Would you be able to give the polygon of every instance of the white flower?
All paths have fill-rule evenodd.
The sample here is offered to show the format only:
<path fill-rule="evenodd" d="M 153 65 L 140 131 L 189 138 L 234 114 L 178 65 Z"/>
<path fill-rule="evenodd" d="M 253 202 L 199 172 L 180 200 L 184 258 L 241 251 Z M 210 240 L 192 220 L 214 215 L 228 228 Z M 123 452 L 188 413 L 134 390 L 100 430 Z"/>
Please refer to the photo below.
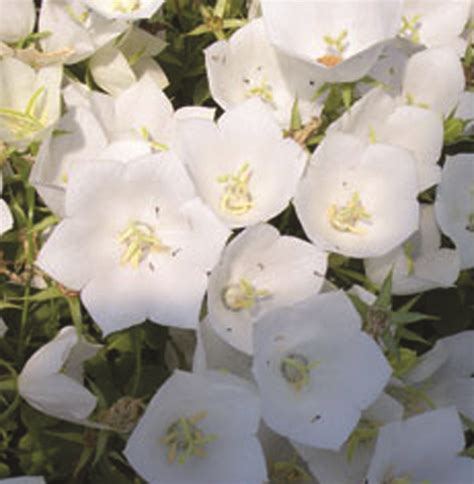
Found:
<path fill-rule="evenodd" d="M 197 330 L 197 342 L 193 360 L 193 372 L 198 373 L 202 373 L 208 370 L 219 370 L 231 373 L 247 380 L 253 380 L 251 371 L 252 363 L 252 357 L 238 350 L 223 340 L 215 331 L 209 322 L 209 318 L 205 317 L 199 324 Z"/>
<path fill-rule="evenodd" d="M 0 16 L 0 42 L 12 43 L 16 42 L 28 36 L 33 30 L 36 18 L 35 6 L 33 0 L 0 0 L 0 10 L 2 13 Z"/>
<path fill-rule="evenodd" d="M 66 60 L 66 64 L 73 64 L 85 59 L 95 52 L 99 48 L 118 36 L 127 29 L 128 25 L 125 21 L 111 20 L 107 19 L 86 7 L 81 0 L 43 0 L 39 16 L 39 31 L 52 33 L 41 41 L 41 45 L 46 52 L 62 51 L 66 49 L 72 53 Z"/>
<path fill-rule="evenodd" d="M 401 99 L 394 99 L 381 88 L 377 88 L 370 91 L 358 101 L 354 105 L 329 127 L 327 132 L 341 132 L 356 135 L 368 145 L 375 143 L 383 143 L 404 148 L 410 152 L 416 162 L 417 178 L 420 192 L 440 182 L 441 176 L 441 170 L 437 163 L 441 155 L 443 144 L 443 120 L 441 115 L 434 111 L 414 105 L 401 104 Z"/>
<path fill-rule="evenodd" d="M 82 385 L 83 377 L 82 363 L 95 355 L 101 346 L 90 344 L 78 335 L 75 327 L 69 326 L 62 329 L 53 340 L 43 346 L 32 355 L 25 365 L 18 378 L 18 387 L 20 395 L 33 407 L 41 412 L 54 417 L 83 424 L 96 406 L 97 398 Z"/>
<path fill-rule="evenodd" d="M 45 67 L 37 71 L 17 59 L 11 58 L 0 59 L 0 140 L 16 147 L 24 148 L 31 142 L 40 140 L 46 136 L 60 115 L 60 85 L 62 77 L 62 70 L 60 66 Z"/>
<path fill-rule="evenodd" d="M 128 441 L 124 453 L 133 468 L 148 482 L 153 484 L 229 483 L 259 484 L 266 480 L 265 462 L 262 450 L 256 436 L 260 416 L 259 399 L 253 386 L 235 377 L 214 373 L 200 375 L 176 371 L 154 396 Z"/>
<path fill-rule="evenodd" d="M 435 204 L 436 217 L 442 232 L 452 239 L 459 251 L 461 259 L 461 269 L 468 269 L 474 266 L 474 162 L 472 154 L 461 154 L 453 156 L 448 156 L 442 172 L 442 181 L 438 187 Z"/>
<path fill-rule="evenodd" d="M 144 75 L 150 75 L 162 90 L 167 87 L 168 81 L 164 72 L 158 64 L 152 58 L 157 55 L 165 48 L 166 44 L 163 40 L 137 27 L 133 27 L 117 40 L 113 41 L 100 49 L 92 56 L 89 62 L 89 68 L 92 76 L 97 85 L 107 92 L 116 96 L 134 84 Z"/>
<path fill-rule="evenodd" d="M 253 98 L 224 113 L 218 121 L 217 125 L 210 121 L 196 119 L 182 122 L 178 134 L 179 152 L 190 173 L 199 194 L 227 225 L 232 228 L 243 227 L 265 221 L 275 216 L 285 209 L 295 192 L 297 184 L 303 172 L 307 155 L 295 141 L 284 137 L 269 108 L 259 99 Z"/>
<path fill-rule="evenodd" d="M 327 80 L 340 82 L 357 80 L 367 73 L 381 52 L 385 42 L 395 37 L 399 27 L 401 11 L 401 1 L 395 0 L 386 1 L 372 0 L 364 2 L 362 15 L 360 3 L 341 0 L 326 1 L 322 0 L 298 0 L 294 1 L 270 0 L 261 0 L 263 16 L 267 28 L 270 40 L 286 54 L 306 61 L 318 74 L 326 76 Z"/>
<path fill-rule="evenodd" d="M 340 133 L 330 133 L 324 140 L 312 156 L 308 169 L 300 184 L 295 199 L 296 212 L 308 237 L 320 248 L 352 257 L 373 257 L 385 254 L 403 242 L 417 229 L 419 210 L 417 200 L 418 185 L 414 161 L 408 151 L 394 146 L 374 143 L 368 146 L 357 137 Z"/>
<path fill-rule="evenodd" d="M 366 259 L 364 263 L 367 276 L 375 283 L 380 286 L 392 269 L 392 294 L 399 295 L 407 295 L 429 290 L 439 287 L 450 287 L 455 283 L 460 271 L 459 251 L 441 247 L 441 234 L 436 223 L 434 205 L 420 205 L 420 229 L 401 246 L 382 257 Z"/>
<path fill-rule="evenodd" d="M 163 324 L 188 328 L 196 328 L 201 304 L 207 285 L 206 273 L 216 263 L 229 232 L 196 196 L 192 184 L 179 160 L 170 152 L 164 154 L 152 155 L 125 165 L 121 163 L 102 161 L 77 165 L 70 176 L 66 196 L 66 217 L 53 232 L 39 254 L 37 264 L 52 277 L 71 289 L 81 292 L 81 299 L 92 317 L 106 334 L 140 323 L 147 319 Z"/>
<path fill-rule="evenodd" d="M 260 97 L 272 110 L 281 127 L 289 128 L 292 109 L 296 98 L 298 102 L 298 107 L 304 123 L 321 113 L 323 105 L 310 101 L 322 82 L 304 62 L 290 58 L 278 52 L 270 43 L 266 35 L 262 19 L 256 19 L 240 29 L 229 39 L 216 42 L 205 50 L 206 69 L 212 97 L 224 109 L 229 109 L 251 97 Z"/>
<path fill-rule="evenodd" d="M 446 117 L 451 114 L 458 104 L 465 87 L 465 80 L 463 68 L 461 62 L 453 49 L 448 47 L 441 47 L 427 49 L 413 55 L 407 63 L 403 81 L 402 97 L 406 102 L 436 111 Z"/>
<path fill-rule="evenodd" d="M 134 20 L 151 18 L 152 16 L 164 2 L 164 0 L 81 0 L 89 7 L 105 17 L 111 19 Z"/>
<path fill-rule="evenodd" d="M 457 456 L 464 448 L 464 437 L 461 422 L 455 409 L 451 407 L 426 413 L 401 422 L 394 422 L 387 425 L 380 430 L 377 441 L 375 453 L 370 466 L 366 482 L 370 484 L 425 482 L 432 484 L 465 484 L 471 482 L 474 471 L 474 462 L 471 458 Z"/>
<path fill-rule="evenodd" d="M 255 325 L 254 342 L 254 359 L 253 372 L 259 388 L 262 400 L 262 415 L 267 425 L 275 431 L 302 444 L 334 450 L 339 449 L 356 425 L 363 411 L 378 398 L 390 376 L 391 369 L 376 343 L 366 334 L 361 331 L 361 319 L 343 291 L 314 296 L 291 307 L 276 309 L 262 317 Z"/>
<path fill-rule="evenodd" d="M 0 198 L 0 237 L 4 233 L 9 230 L 13 227 L 13 218 L 9 207 L 4 200 Z M 0 196 L 3 189 L 3 176 L 0 170 Z"/>
<path fill-rule="evenodd" d="M 64 92 L 66 104 L 69 110 L 57 125 L 57 132 L 52 134 L 42 145 L 32 170 L 30 180 L 51 210 L 63 217 L 65 212 L 64 199 L 70 170 L 76 165 L 89 160 L 107 159 L 126 162 L 151 153 L 170 150 L 174 147 L 176 127 L 182 119 L 196 117 L 213 118 L 214 109 L 188 107 L 179 109 L 175 112 L 169 100 L 149 75 L 144 77 L 115 98 L 99 92 L 88 90 L 81 85 L 70 85 Z M 134 109 L 130 110 L 132 104 Z"/>
<path fill-rule="evenodd" d="M 311 244 L 295 237 L 280 236 L 278 230 L 266 223 L 248 228 L 236 237 L 226 248 L 219 264 L 214 268 L 209 280 L 208 293 L 208 310 L 209 322 L 219 336 L 239 350 L 249 354 L 253 353 L 253 325 L 259 318 L 272 309 L 291 305 L 319 292 L 322 286 L 327 266 L 327 254 Z"/>
<path fill-rule="evenodd" d="M 419 399 L 406 402 L 409 404 L 408 413 L 419 410 L 426 410 L 429 405 L 437 407 L 445 407 L 454 405 L 460 413 L 474 420 L 474 382 L 472 376 L 474 372 L 474 331 L 465 331 L 454 335 L 439 339 L 433 348 L 418 359 L 418 364 L 403 377 L 404 382 L 419 390 Z M 416 393 L 412 393 L 415 398 Z"/>
<path fill-rule="evenodd" d="M 471 0 L 404 0 L 403 4 L 402 21 L 399 35 L 417 44 L 422 44 L 428 47 L 435 47 L 449 45 L 454 45 L 458 42 L 469 17 Z"/>
<path fill-rule="evenodd" d="M 326 450 L 293 443 L 300 454 L 307 463 L 310 469 L 317 478 L 319 484 L 347 484 L 362 483 L 366 474 L 375 448 L 376 438 L 380 427 L 390 422 L 402 420 L 403 414 L 403 407 L 394 399 L 384 393 L 363 413 L 361 419 L 349 438 L 344 444 L 339 451 Z"/>

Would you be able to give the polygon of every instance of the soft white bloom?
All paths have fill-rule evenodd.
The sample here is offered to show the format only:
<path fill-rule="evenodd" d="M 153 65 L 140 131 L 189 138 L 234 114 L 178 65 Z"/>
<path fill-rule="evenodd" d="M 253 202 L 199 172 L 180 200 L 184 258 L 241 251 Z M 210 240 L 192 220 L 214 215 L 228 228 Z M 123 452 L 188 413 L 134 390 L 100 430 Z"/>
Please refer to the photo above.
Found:
<path fill-rule="evenodd" d="M 383 143 L 404 148 L 410 152 L 416 162 L 418 188 L 420 192 L 438 183 L 441 178 L 441 169 L 437 163 L 441 155 L 443 144 L 443 119 L 439 113 L 419 106 L 402 103 L 400 98 L 396 99 L 387 94 L 383 88 L 375 88 L 365 95 L 328 128 L 328 132 L 341 132 L 355 135 L 361 139 L 367 146 L 375 143 Z"/>
<path fill-rule="evenodd" d="M 303 60 L 311 66 L 315 72 L 331 81 L 354 81 L 366 74 L 380 54 L 386 42 L 396 36 L 401 18 L 401 0 L 366 0 L 362 7 L 359 2 L 348 2 L 344 0 L 295 0 L 291 1 L 273 0 L 261 0 L 262 10 L 270 40 L 285 53 Z"/>
<path fill-rule="evenodd" d="M 46 136 L 60 115 L 60 85 L 62 77 L 62 68 L 58 66 L 45 67 L 37 71 L 17 59 L 11 58 L 0 59 L 0 140 L 22 149 L 32 142 L 40 140 Z"/>
<path fill-rule="evenodd" d="M 455 409 L 451 407 L 430 412 L 399 422 L 394 422 L 387 425 L 380 430 L 374 455 L 367 476 L 367 484 L 401 483 L 416 482 L 428 482 L 432 484 L 466 484 L 472 481 L 474 473 L 474 461 L 467 457 L 457 457 L 464 448 L 464 437 L 460 419 Z"/>
<path fill-rule="evenodd" d="M 255 322 L 270 310 L 285 306 L 290 306 L 319 292 L 322 286 L 327 266 L 327 254 L 311 244 L 295 237 L 281 236 L 276 228 L 267 224 L 260 224 L 246 229 L 240 234 L 226 247 L 220 262 L 213 270 L 209 280 L 207 305 L 210 324 L 221 338 L 239 350 L 249 354 L 253 353 L 253 327 Z"/>
<path fill-rule="evenodd" d="M 463 68 L 461 62 L 453 49 L 448 47 L 440 47 L 427 49 L 413 55 L 407 63 L 403 81 L 402 98 L 409 104 L 421 106 L 440 113 L 445 117 L 451 114 L 458 104 L 465 87 L 465 80 Z"/>
<path fill-rule="evenodd" d="M 259 399 L 254 387 L 236 377 L 215 373 L 200 375 L 176 371 L 154 396 L 128 441 L 124 453 L 129 462 L 138 473 L 151 484 L 232 483 L 260 484 L 266 480 L 265 462 L 262 450 L 256 436 L 260 415 Z"/>
<path fill-rule="evenodd" d="M 28 36 L 33 30 L 36 18 L 34 0 L 0 0 L 0 41 L 8 43 L 14 43 Z"/>
<path fill-rule="evenodd" d="M 41 476 L 21 476 L 23 477 L 18 477 L 2 479 L 1 478 L 0 482 L 4 484 L 46 484 L 46 483 L 45 479 Z"/>
<path fill-rule="evenodd" d="M 460 154 L 453 156 L 448 156 L 442 172 L 442 180 L 437 190 L 435 205 L 436 217 L 442 232 L 452 239 L 459 251 L 461 260 L 461 269 L 468 269 L 474 266 L 474 158 L 472 154 Z"/>
<path fill-rule="evenodd" d="M 403 242 L 418 228 L 419 208 L 417 200 L 418 186 L 414 160 L 408 151 L 394 146 L 376 143 L 368 146 L 356 136 L 339 133 L 330 133 L 313 154 L 307 171 L 301 182 L 295 197 L 295 206 L 297 214 L 308 237 L 318 246 L 330 251 L 353 257 L 373 257 L 385 254 Z"/>
<path fill-rule="evenodd" d="M 33 407 L 39 411 L 57 418 L 80 423 L 84 423 L 96 406 L 97 398 L 82 385 L 83 379 L 83 362 L 96 354 L 101 346 L 91 344 L 78 335 L 75 327 L 69 326 L 62 329 L 53 340 L 43 346 L 32 355 L 23 368 L 18 378 L 18 389 L 21 396 Z"/>
<path fill-rule="evenodd" d="M 464 44 L 459 41 L 469 17 L 471 0 L 403 0 L 402 21 L 399 35 L 417 44 L 422 44 L 428 47 L 434 47 L 450 45 L 455 47 L 458 43 L 461 49 Z"/>
<path fill-rule="evenodd" d="M 89 68 L 92 76 L 97 85 L 110 94 L 117 95 L 134 84 L 144 75 L 150 75 L 157 83 L 159 87 L 163 89 L 167 87 L 168 81 L 164 72 L 159 65 L 151 58 L 157 55 L 165 48 L 166 44 L 161 38 L 150 34 L 144 30 L 137 27 L 133 27 L 118 39 L 99 49 L 89 60 Z"/>
<path fill-rule="evenodd" d="M 209 318 L 205 317 L 199 324 L 197 330 L 197 342 L 193 360 L 193 372 L 200 373 L 210 370 L 217 370 L 229 372 L 247 380 L 253 380 L 251 371 L 252 363 L 252 357 L 238 350 L 223 340 L 215 331 L 209 322 Z"/>
<path fill-rule="evenodd" d="M 46 52 L 64 51 L 65 49 L 71 53 L 66 60 L 66 64 L 74 64 L 88 57 L 98 49 L 118 36 L 128 28 L 128 24 L 124 21 L 110 20 L 87 8 L 81 0 L 43 0 L 39 16 L 39 31 L 52 33 L 41 41 L 41 45 Z"/>
<path fill-rule="evenodd" d="M 412 393 L 413 397 L 411 401 L 407 400 L 407 413 L 411 413 L 428 410 L 430 406 L 438 407 L 455 406 L 459 412 L 471 419 L 474 420 L 474 380 L 472 376 L 474 372 L 474 331 L 465 331 L 454 335 L 439 339 L 433 348 L 418 359 L 418 364 L 403 377 L 404 382 L 418 390 L 420 398 L 416 399 L 416 393 Z"/>
<path fill-rule="evenodd" d="M 0 198 L 0 237 L 4 233 L 9 230 L 13 227 L 13 218 L 9 207 L 4 200 Z M 3 176 L 0 170 L 0 196 L 3 189 Z"/>
<path fill-rule="evenodd" d="M 304 123 L 322 112 L 322 103 L 316 103 L 311 100 L 321 83 L 321 79 L 303 62 L 281 54 L 270 44 L 265 31 L 262 19 L 256 19 L 240 29 L 228 40 L 222 40 L 213 44 L 205 50 L 206 69 L 212 97 L 224 109 L 229 109 L 251 97 L 258 96 L 270 107 L 281 126 L 287 129 L 290 125 L 291 113 L 296 99 L 298 100 L 298 107 Z"/>
<path fill-rule="evenodd" d="M 164 0 L 81 0 L 89 7 L 105 17 L 111 19 L 134 20 L 151 18 L 152 16 L 164 2 Z"/>
<path fill-rule="evenodd" d="M 318 480 L 318 484 L 349 484 L 362 483 L 366 474 L 375 448 L 376 438 L 380 427 L 390 422 L 399 421 L 403 418 L 403 407 L 394 399 L 384 393 L 363 413 L 361 419 L 349 438 L 344 444 L 339 451 L 334 451 L 316 448 L 294 443 L 296 448 Z"/>
<path fill-rule="evenodd" d="M 269 108 L 258 98 L 252 98 L 234 108 L 227 111 L 219 118 L 217 125 L 210 121 L 195 119 L 182 122 L 178 133 L 179 152 L 190 173 L 199 194 L 225 223 L 232 228 L 243 227 L 268 220 L 284 210 L 295 193 L 297 184 L 303 172 L 307 156 L 305 152 L 294 140 L 284 137 Z"/>
<path fill-rule="evenodd" d="M 113 97 L 96 91 L 89 91 L 81 85 L 70 85 L 64 92 L 65 100 L 69 110 L 59 122 L 56 131 L 42 145 L 32 170 L 30 180 L 51 210 L 63 217 L 65 212 L 64 199 L 70 170 L 76 165 L 89 160 L 105 159 L 127 162 L 141 156 L 153 153 L 172 149 L 175 142 L 175 133 L 180 120 L 195 117 L 213 118 L 214 109 L 187 107 L 174 111 L 171 103 L 163 92 L 149 76 L 145 76 L 117 97 Z"/>
<path fill-rule="evenodd" d="M 274 310 L 266 314 L 256 323 L 254 333 L 254 356 L 253 373 L 258 384 L 262 400 L 262 415 L 267 425 L 275 431 L 305 445 L 338 450 L 356 426 L 362 411 L 368 407 L 379 397 L 391 374 L 391 368 L 373 339 L 361 331 L 361 318 L 346 295 L 340 291 L 314 296 L 293 306 Z"/>
<path fill-rule="evenodd" d="M 207 272 L 214 266 L 229 234 L 228 230 L 197 197 L 191 182 L 180 162 L 172 152 L 148 156 L 128 164 L 104 161 L 78 164 L 70 176 L 66 196 L 66 217 L 53 232 L 39 254 L 37 264 L 52 277 L 71 289 L 81 292 L 81 299 L 92 317 L 106 334 L 140 323 L 147 319 L 163 324 L 188 328 L 196 328 L 202 300 L 207 286 Z"/>
<path fill-rule="evenodd" d="M 367 277 L 380 287 L 391 270 L 392 272 L 392 294 L 399 295 L 407 295 L 429 290 L 440 287 L 450 287 L 454 284 L 459 274 L 460 268 L 459 254 L 457 250 L 441 247 L 441 234 L 437 226 L 435 217 L 434 206 L 422 204 L 420 208 L 420 229 L 403 244 L 381 258 L 371 258 L 364 261 Z"/>

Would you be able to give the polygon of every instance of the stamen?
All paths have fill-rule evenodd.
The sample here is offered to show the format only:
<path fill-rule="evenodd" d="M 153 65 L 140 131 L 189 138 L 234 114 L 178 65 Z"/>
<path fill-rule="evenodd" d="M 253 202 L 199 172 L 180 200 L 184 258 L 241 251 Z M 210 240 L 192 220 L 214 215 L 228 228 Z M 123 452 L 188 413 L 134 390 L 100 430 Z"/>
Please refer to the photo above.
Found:
<path fill-rule="evenodd" d="M 269 104 L 273 104 L 274 100 L 271 85 L 263 78 L 259 84 L 252 87 L 246 91 L 246 97 L 250 97 L 257 96 L 261 98 L 265 102 Z"/>
<path fill-rule="evenodd" d="M 45 87 L 40 87 L 33 93 L 26 106 L 24 112 L 8 108 L 0 108 L 0 119 L 7 127 L 17 139 L 23 139 L 31 136 L 45 128 L 47 121 L 47 116 L 44 107 L 39 113 L 35 113 L 40 98 L 45 92 Z"/>
<path fill-rule="evenodd" d="M 344 232 L 349 232 L 355 234 L 365 234 L 367 230 L 356 226 L 358 222 L 370 222 L 371 216 L 364 207 L 358 193 L 354 191 L 354 193 L 349 201 L 345 206 L 339 207 L 334 204 L 328 209 L 328 217 L 331 225 L 337 230 Z"/>
<path fill-rule="evenodd" d="M 225 287 L 222 292 L 222 300 L 227 309 L 236 312 L 254 307 L 258 301 L 270 297 L 271 293 L 264 289 L 258 290 L 246 279 L 242 278 L 237 284 L 231 284 Z"/>
<path fill-rule="evenodd" d="M 71 18 L 72 19 L 81 24 L 84 24 L 90 16 L 90 12 L 86 9 L 81 12 L 82 13 L 77 13 L 75 9 L 72 6 L 68 5 L 65 8 L 65 10 Z"/>
<path fill-rule="evenodd" d="M 140 0 L 113 0 L 112 6 L 113 10 L 126 14 L 126 13 L 130 13 L 140 8 Z"/>
<path fill-rule="evenodd" d="M 222 211 L 230 213 L 234 215 L 242 215 L 250 211 L 254 205 L 253 198 L 249 190 L 248 184 L 249 184 L 252 174 L 249 163 L 244 163 L 239 169 L 235 175 L 229 174 L 221 176 L 216 180 L 220 183 L 225 184 L 223 195 L 221 197 L 221 202 L 220 204 Z"/>
<path fill-rule="evenodd" d="M 196 414 L 188 418 L 181 417 L 170 425 L 167 430 L 165 435 L 159 441 L 168 447 L 168 451 L 167 458 L 169 463 L 172 464 L 177 460 L 178 464 L 185 464 L 188 459 L 193 456 L 200 457 L 205 457 L 206 453 L 205 448 L 206 444 L 213 442 L 217 439 L 217 435 L 213 434 L 205 435 L 196 424 L 200 421 L 207 417 L 207 412 L 203 411 Z"/>
<path fill-rule="evenodd" d="M 298 392 L 304 387 L 308 385 L 310 381 L 310 374 L 311 370 L 319 366 L 320 362 L 318 361 L 309 362 L 307 358 L 300 354 L 291 354 L 281 360 L 280 369 L 281 372 L 286 381 Z"/>
<path fill-rule="evenodd" d="M 133 268 L 137 268 L 142 261 L 147 257 L 150 252 L 168 252 L 172 249 L 162 243 L 160 239 L 155 235 L 153 229 L 146 223 L 134 221 L 129 224 L 118 236 L 118 242 L 125 246 L 121 259 L 121 265 L 130 264 Z"/>
<path fill-rule="evenodd" d="M 410 18 L 406 16 L 402 16 L 402 25 L 399 30 L 399 35 L 412 41 L 412 42 L 417 44 L 420 43 L 420 35 L 419 31 L 421 27 L 420 21 L 422 17 L 419 13 Z"/>
<path fill-rule="evenodd" d="M 159 142 L 155 140 L 149 131 L 145 126 L 142 126 L 139 131 L 139 132 L 142 137 L 149 145 L 154 151 L 168 151 L 169 149 L 168 145 Z"/>
<path fill-rule="evenodd" d="M 343 61 L 343 53 L 347 50 L 348 46 L 347 40 L 348 32 L 347 30 L 343 30 L 337 37 L 333 37 L 329 35 L 325 35 L 323 39 L 327 46 L 328 52 L 327 54 L 316 59 L 319 63 L 324 65 L 328 67 L 333 67 Z"/>

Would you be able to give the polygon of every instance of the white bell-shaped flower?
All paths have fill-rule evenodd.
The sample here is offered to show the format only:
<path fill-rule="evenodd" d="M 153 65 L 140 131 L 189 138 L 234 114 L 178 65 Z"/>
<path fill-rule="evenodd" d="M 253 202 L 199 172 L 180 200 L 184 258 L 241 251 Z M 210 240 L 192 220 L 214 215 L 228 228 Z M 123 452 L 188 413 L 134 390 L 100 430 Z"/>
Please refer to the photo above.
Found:
<path fill-rule="evenodd" d="M 270 44 L 261 18 L 252 21 L 233 34 L 230 39 L 216 42 L 205 50 L 206 68 L 212 97 L 225 110 L 229 109 L 251 97 L 259 97 L 269 106 L 282 127 L 286 128 L 290 126 L 292 108 L 296 99 L 303 123 L 308 122 L 312 116 L 318 116 L 322 110 L 322 104 L 313 102 L 312 98 L 322 81 L 305 63 L 281 54 Z"/>
<path fill-rule="evenodd" d="M 442 172 L 442 180 L 437 190 L 435 205 L 436 217 L 442 232 L 452 239 L 459 251 L 461 260 L 461 269 L 468 269 L 474 267 L 474 160 L 472 154 L 460 154 L 453 156 L 448 156 Z"/>
<path fill-rule="evenodd" d="M 460 260 L 458 251 L 441 247 L 441 234 L 437 226 L 433 205 L 420 205 L 420 229 L 403 244 L 380 258 L 365 259 L 364 263 L 367 277 L 380 287 L 391 270 L 392 272 L 392 294 L 399 295 L 407 295 L 429 290 L 440 287 L 451 287 L 455 282 L 460 272 Z"/>
<path fill-rule="evenodd" d="M 432 484 L 465 484 L 471 482 L 474 474 L 474 461 L 467 457 L 457 457 L 464 448 L 464 438 L 461 421 L 454 407 L 450 407 L 422 414 L 400 422 L 389 423 L 381 429 L 377 441 L 375 452 L 365 482 L 372 484 L 422 482 L 428 482 Z"/>
<path fill-rule="evenodd" d="M 390 145 L 374 143 L 368 146 L 356 136 L 339 133 L 330 133 L 313 154 L 308 168 L 301 182 L 295 197 L 295 206 L 297 214 L 308 237 L 318 246 L 326 250 L 352 257 L 373 257 L 383 255 L 402 243 L 418 228 L 419 206 L 417 201 L 418 185 L 414 159 L 407 150 Z"/>
<path fill-rule="evenodd" d="M 210 121 L 195 119 L 181 122 L 177 135 L 178 151 L 188 169 L 199 194 L 222 220 L 231 228 L 243 227 L 266 221 L 275 216 L 285 209 L 296 191 L 296 187 L 304 169 L 307 156 L 306 152 L 292 139 L 284 138 L 281 130 L 268 107 L 258 98 L 248 100 L 234 108 L 227 111 L 219 118 L 217 125 Z"/>
<path fill-rule="evenodd" d="M 246 229 L 240 234 L 226 247 L 220 262 L 213 270 L 209 280 L 207 305 L 209 322 L 220 337 L 239 350 L 249 354 L 253 353 L 253 327 L 255 322 L 267 312 L 279 307 L 290 306 L 319 292 L 322 286 L 327 266 L 327 254 L 311 244 L 295 237 L 280 236 L 278 230 L 267 224 L 260 224 Z"/>
<path fill-rule="evenodd" d="M 60 86 L 62 78 L 62 70 L 60 66 L 53 66 L 45 67 L 37 71 L 15 58 L 0 59 L 0 140 L 20 148 L 24 148 L 33 141 L 39 141 L 47 135 L 58 118 L 60 113 Z"/>
<path fill-rule="evenodd" d="M 356 426 L 362 411 L 370 406 L 379 397 L 391 374 L 391 368 L 374 340 L 361 330 L 360 317 L 348 298 L 342 291 L 314 296 L 293 306 L 274 310 L 263 316 L 255 325 L 254 340 L 254 357 L 253 372 L 259 388 L 262 401 L 262 415 L 267 425 L 275 431 L 299 443 L 315 447 L 338 450 Z"/>
<path fill-rule="evenodd" d="M 191 182 L 179 160 L 171 152 L 146 157 L 128 164 L 104 161 L 78 164 L 70 176 L 66 196 L 66 217 L 53 232 L 40 252 L 37 262 L 38 266 L 52 277 L 69 288 L 81 292 L 81 298 L 86 308 L 105 334 L 138 324 L 147 319 L 163 324 L 188 328 L 196 328 L 202 301 L 207 285 L 207 273 L 218 260 L 229 231 L 197 197 Z"/>
<path fill-rule="evenodd" d="M 376 61 L 386 42 L 394 38 L 398 32 L 401 15 L 401 0 L 369 0 L 365 2 L 362 9 L 359 2 L 348 2 L 344 0 L 334 0 L 330 2 L 323 0 L 261 0 L 262 12 L 270 40 L 286 54 L 300 59 L 312 66 L 314 72 L 325 76 L 327 80 L 339 82 L 357 80 L 364 76 Z"/>
<path fill-rule="evenodd" d="M 60 52 L 66 50 L 71 54 L 66 58 L 65 64 L 74 64 L 89 57 L 99 48 L 117 37 L 128 28 L 128 22 L 108 19 L 87 7 L 82 0 L 43 0 L 41 6 L 39 17 L 39 32 L 51 32 L 48 36 L 41 40 L 41 46 L 45 52 Z"/>
<path fill-rule="evenodd" d="M 36 16 L 34 0 L 0 0 L 0 42 L 11 43 L 17 42 L 29 35 L 33 30 L 35 24 Z"/>
<path fill-rule="evenodd" d="M 234 483 L 260 484 L 266 480 L 265 461 L 261 447 L 256 437 L 260 415 L 259 399 L 255 387 L 238 378 L 214 372 L 201 375 L 176 371 L 158 391 L 149 403 L 145 412 L 128 441 L 124 453 L 132 467 L 148 482 L 156 484 Z"/>
<path fill-rule="evenodd" d="M 83 386 L 83 362 L 96 354 L 101 346 L 90 344 L 78 335 L 75 327 L 69 326 L 62 329 L 55 338 L 35 352 L 26 363 L 18 378 L 18 389 L 21 396 L 33 407 L 41 412 L 54 417 L 78 423 L 84 423 L 95 408 L 98 399 Z"/>

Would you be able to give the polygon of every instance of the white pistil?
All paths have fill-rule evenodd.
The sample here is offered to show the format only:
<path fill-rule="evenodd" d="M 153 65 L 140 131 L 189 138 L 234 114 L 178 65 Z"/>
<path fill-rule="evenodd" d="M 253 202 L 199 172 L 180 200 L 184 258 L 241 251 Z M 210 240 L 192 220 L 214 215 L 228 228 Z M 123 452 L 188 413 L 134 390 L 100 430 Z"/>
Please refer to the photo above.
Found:
<path fill-rule="evenodd" d="M 162 243 L 160 239 L 155 235 L 153 230 L 148 224 L 134 221 L 129 224 L 118 236 L 118 242 L 125 246 L 121 259 L 121 265 L 130 264 L 133 268 L 137 268 L 141 262 L 145 259 L 150 252 L 169 252 L 170 248 Z"/>
<path fill-rule="evenodd" d="M 235 175 L 231 174 L 228 174 L 218 177 L 217 182 L 225 184 L 224 191 L 221 197 L 220 204 L 222 211 L 230 213 L 234 215 L 242 215 L 248 213 L 254 206 L 253 198 L 248 187 L 252 174 L 249 163 L 244 163 L 239 169 Z"/>
<path fill-rule="evenodd" d="M 193 456 L 200 457 L 205 457 L 206 453 L 205 448 L 206 444 L 213 442 L 218 438 L 216 434 L 205 435 L 196 424 L 207 417 L 207 412 L 203 411 L 196 414 L 188 418 L 182 417 L 171 424 L 168 428 L 165 435 L 159 441 L 168 447 L 167 459 L 171 465 L 177 460 L 178 464 L 185 464 L 187 460 Z"/>
<path fill-rule="evenodd" d="M 248 281 L 242 278 L 237 284 L 231 284 L 225 287 L 222 292 L 222 300 L 227 309 L 234 311 L 239 311 L 247 309 L 250 309 L 255 306 L 258 301 L 270 297 L 271 293 L 264 289 L 257 289 Z"/>
<path fill-rule="evenodd" d="M 371 216 L 366 210 L 363 205 L 359 194 L 355 192 L 345 206 L 339 207 L 334 204 L 328 209 L 328 216 L 331 226 L 337 230 L 343 232 L 349 232 L 355 234 L 362 234 L 366 233 L 366 230 L 356 226 L 360 222 L 370 222 Z"/>

